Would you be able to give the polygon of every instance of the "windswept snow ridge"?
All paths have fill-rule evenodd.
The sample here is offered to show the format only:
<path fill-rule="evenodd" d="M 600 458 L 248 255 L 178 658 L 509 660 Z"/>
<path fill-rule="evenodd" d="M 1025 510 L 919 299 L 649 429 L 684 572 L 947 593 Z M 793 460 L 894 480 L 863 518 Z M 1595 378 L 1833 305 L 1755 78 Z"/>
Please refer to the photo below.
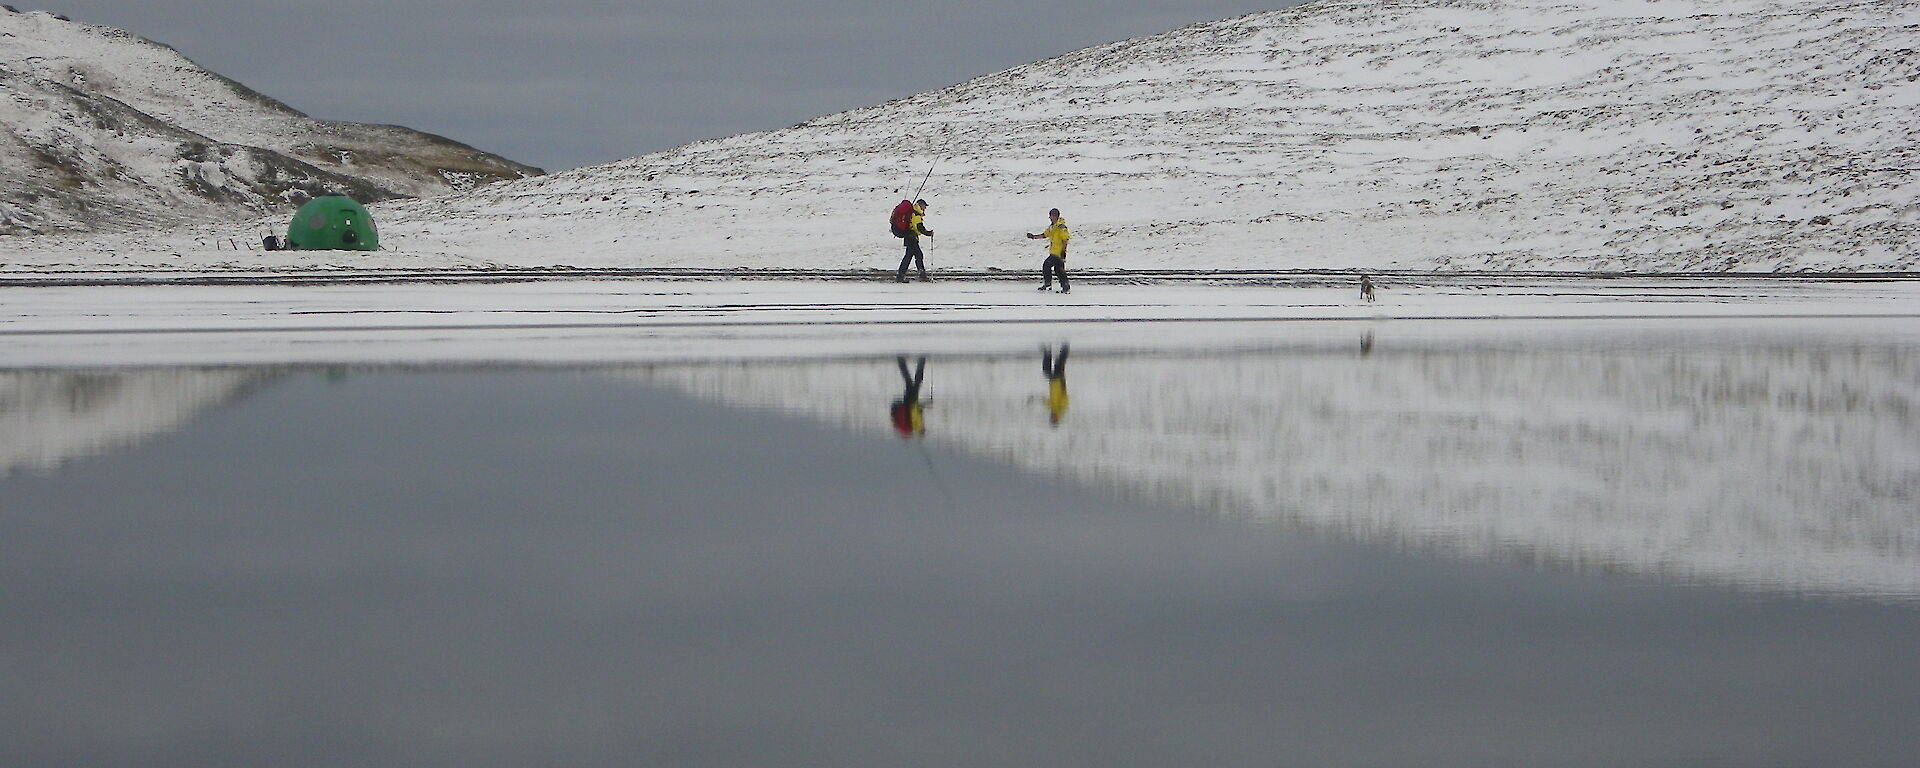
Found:
<path fill-rule="evenodd" d="M 1043 226 L 1048 207 L 1061 207 L 1076 230 L 1071 263 L 1080 268 L 1344 268 L 1683 271 L 1907 271 L 1920 264 L 1920 52 L 1920 5 L 1896 0 L 1327 0 L 1083 50 L 868 109 L 443 198 L 398 203 L 379 209 L 388 243 L 423 258 L 588 266 L 891 267 L 896 245 L 879 221 L 937 160 L 930 186 L 935 268 L 1033 268 L 1041 252 L 1019 236 Z"/>
<path fill-rule="evenodd" d="M 1035 269 L 1043 251 L 1020 235 L 1043 227 L 1047 208 L 1060 207 L 1075 229 L 1070 264 L 1077 269 L 1328 269 L 1630 271 L 1914 271 L 1920 264 L 1920 5 L 1892 0 L 1327 0 L 1090 48 L 874 107 L 812 119 L 791 128 L 711 140 L 624 161 L 374 208 L 388 254 L 219 254 L 217 243 L 244 241 L 281 222 L 193 229 L 168 236 L 0 244 L 0 263 L 26 270 L 451 267 L 891 269 L 899 247 L 879 222 L 931 167 L 931 266 L 937 270 Z"/>
<path fill-rule="evenodd" d="M 399 127 L 318 121 L 191 62 L 172 49 L 115 29 L 78 23 L 45 13 L 0 10 L 0 170 L 0 234 L 84 231 L 109 232 L 247 217 L 285 210 L 319 194 L 347 194 L 364 201 L 436 194 L 539 173 L 534 169 L 441 138 Z"/>

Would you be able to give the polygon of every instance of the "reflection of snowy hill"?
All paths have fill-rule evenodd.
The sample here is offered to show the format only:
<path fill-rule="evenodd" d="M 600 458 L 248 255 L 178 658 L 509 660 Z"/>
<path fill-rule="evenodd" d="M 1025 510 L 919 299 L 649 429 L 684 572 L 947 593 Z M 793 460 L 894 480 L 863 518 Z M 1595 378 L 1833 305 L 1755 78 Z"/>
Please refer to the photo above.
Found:
<path fill-rule="evenodd" d="M 1102 358 L 1090 349 L 1076 350 L 1068 373 L 1072 404 L 1063 428 L 1047 427 L 1038 359 L 940 359 L 928 366 L 928 440 L 1085 484 L 1256 519 L 1280 521 L 1399 545 L 1797 590 L 1920 594 L 1920 354 L 1908 347 L 1739 343 L 1725 347 L 1695 341 L 1673 346 L 1465 346 L 1397 349 L 1384 341 L 1367 356 L 1348 346 L 1198 357 Z M 857 363 L 653 368 L 646 378 L 714 398 L 808 415 L 880 436 L 889 432 L 885 405 L 899 387 L 891 360 Z"/>
<path fill-rule="evenodd" d="M 875 107 L 817 118 L 787 129 L 707 141 L 619 162 L 378 208 L 385 243 L 421 264 L 848 268 L 887 267 L 895 244 L 878 222 L 937 159 L 931 184 L 936 268 L 1033 267 L 1040 251 L 1020 237 L 1058 205 L 1075 225 L 1075 263 L 1084 268 L 1274 269 L 1343 267 L 1658 270 L 1915 270 L 1920 261 L 1920 119 L 1920 4 L 1847 0 L 1327 0 L 1086 49 Z M 90 247 L 64 258 L 36 252 L 10 259 L 180 265 L 182 256 L 151 262 Z M 189 253 L 190 264 L 224 261 Z"/>
<path fill-rule="evenodd" d="M 226 403 L 272 375 L 256 371 L 169 369 L 153 371 L 81 373 L 61 372 L 0 372 L 0 475 L 25 470 L 48 470 L 72 459 L 103 454 L 172 432 L 204 411 Z"/>

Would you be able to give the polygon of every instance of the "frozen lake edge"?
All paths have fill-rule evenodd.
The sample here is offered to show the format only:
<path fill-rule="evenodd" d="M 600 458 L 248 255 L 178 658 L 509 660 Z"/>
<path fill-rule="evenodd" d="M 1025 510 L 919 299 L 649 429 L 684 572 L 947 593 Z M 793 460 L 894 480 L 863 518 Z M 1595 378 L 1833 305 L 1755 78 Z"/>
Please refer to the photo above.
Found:
<path fill-rule="evenodd" d="M 1878 334 L 1912 335 L 1920 308 L 1920 280 L 1913 277 L 1707 277 L 1381 276 L 1377 302 L 1362 301 L 1353 275 L 1242 276 L 1163 280 L 1097 275 L 1082 276 L 1074 293 L 1039 292 L 1013 279 L 943 279 L 926 283 L 777 278 L 728 280 L 683 278 L 522 279 L 499 275 L 455 280 L 256 275 L 241 283 L 213 283 L 202 277 L 145 276 L 146 282 L 43 284 L 0 283 L 0 368 L 227 364 L 568 363 L 1005 351 L 1063 337 L 1140 349 L 1191 348 L 1274 336 L 1276 323 L 1342 321 L 1405 334 L 1433 321 L 1636 322 L 1785 319 L 1854 324 Z"/>

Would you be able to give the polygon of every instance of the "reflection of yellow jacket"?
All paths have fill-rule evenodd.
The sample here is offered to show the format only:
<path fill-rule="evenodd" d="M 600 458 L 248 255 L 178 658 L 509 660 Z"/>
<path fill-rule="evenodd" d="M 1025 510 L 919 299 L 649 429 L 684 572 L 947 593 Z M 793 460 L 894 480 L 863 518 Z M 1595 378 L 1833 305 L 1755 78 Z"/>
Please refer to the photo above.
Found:
<path fill-rule="evenodd" d="M 1047 398 L 1047 406 L 1049 410 L 1051 420 L 1056 423 L 1060 421 L 1065 414 L 1069 400 L 1064 377 L 1049 378 L 1049 390 Z"/>
<path fill-rule="evenodd" d="M 1049 243 L 1048 249 L 1050 255 L 1061 257 L 1064 261 L 1069 235 L 1066 219 L 1061 218 L 1054 221 L 1042 232 Z"/>

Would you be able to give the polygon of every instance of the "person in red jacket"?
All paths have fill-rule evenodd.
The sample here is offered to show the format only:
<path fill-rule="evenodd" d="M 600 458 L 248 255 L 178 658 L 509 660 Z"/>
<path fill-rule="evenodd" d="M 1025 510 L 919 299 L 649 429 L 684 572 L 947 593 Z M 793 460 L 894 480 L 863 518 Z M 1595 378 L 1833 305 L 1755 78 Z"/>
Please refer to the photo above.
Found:
<path fill-rule="evenodd" d="M 897 273 L 897 282 L 906 283 L 909 265 L 916 265 L 922 282 L 930 281 L 930 277 L 924 262 L 924 257 L 919 241 L 921 235 L 932 236 L 933 232 L 925 227 L 924 219 L 928 204 L 923 198 L 914 202 L 911 214 L 901 236 L 905 244 L 905 252 Z"/>

